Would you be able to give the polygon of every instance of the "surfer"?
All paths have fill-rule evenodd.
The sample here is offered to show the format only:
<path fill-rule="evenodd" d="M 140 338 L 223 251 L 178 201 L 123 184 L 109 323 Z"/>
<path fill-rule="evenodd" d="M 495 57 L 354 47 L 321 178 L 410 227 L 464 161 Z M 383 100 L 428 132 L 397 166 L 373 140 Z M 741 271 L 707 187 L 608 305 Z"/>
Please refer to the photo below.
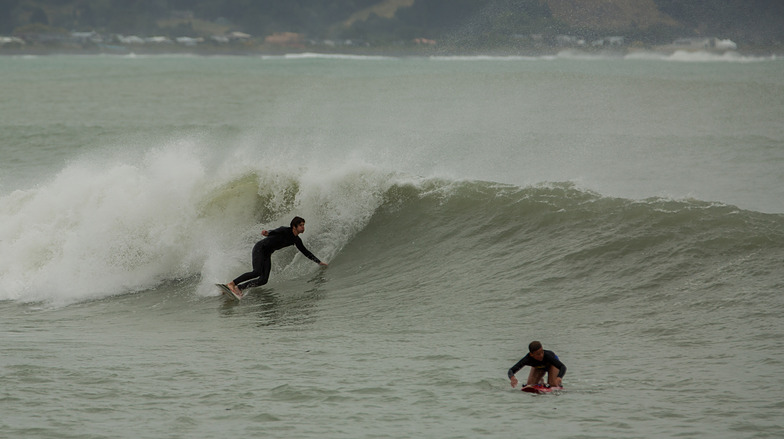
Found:
<path fill-rule="evenodd" d="M 548 376 L 548 384 L 552 387 L 562 387 L 562 379 L 566 371 L 566 366 L 560 361 L 555 353 L 551 351 L 543 349 L 541 342 L 535 340 L 529 344 L 529 353 L 508 370 L 508 375 L 512 387 L 516 387 L 518 381 L 514 375 L 525 366 L 531 366 L 531 370 L 528 377 L 526 385 L 544 384 L 543 378 L 546 372 Z"/>
<path fill-rule="evenodd" d="M 245 273 L 225 285 L 240 298 L 244 289 L 263 285 L 268 282 L 271 266 L 271 256 L 274 251 L 293 245 L 303 254 L 311 260 L 322 266 L 329 265 L 323 262 L 308 250 L 304 245 L 299 235 L 305 232 L 305 220 L 297 215 L 292 220 L 289 227 L 283 226 L 270 231 L 264 230 L 261 233 L 265 238 L 255 244 L 252 251 L 252 263 L 253 271 Z"/>

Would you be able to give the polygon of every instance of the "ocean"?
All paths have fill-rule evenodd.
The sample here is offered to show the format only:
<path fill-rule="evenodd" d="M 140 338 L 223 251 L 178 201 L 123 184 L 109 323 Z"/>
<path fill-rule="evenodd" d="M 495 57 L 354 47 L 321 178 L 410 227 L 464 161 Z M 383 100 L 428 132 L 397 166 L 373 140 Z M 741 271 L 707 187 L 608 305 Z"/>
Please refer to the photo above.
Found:
<path fill-rule="evenodd" d="M 784 65 L 782 58 L 707 54 L 592 56 L 564 53 L 538 57 L 374 57 L 306 54 L 283 56 L 5 56 L 0 61 L 0 436 L 11 438 L 504 438 L 536 435 L 554 438 L 780 438 L 784 430 Z M 215 287 L 250 269 L 250 253 L 262 230 L 287 225 L 294 215 L 306 218 L 305 245 L 330 267 L 319 267 L 290 247 L 274 254 L 271 281 L 237 303 L 226 301 Z M 567 365 L 564 393 L 532 396 L 511 388 L 506 371 L 525 354 L 531 340 L 539 340 Z"/>

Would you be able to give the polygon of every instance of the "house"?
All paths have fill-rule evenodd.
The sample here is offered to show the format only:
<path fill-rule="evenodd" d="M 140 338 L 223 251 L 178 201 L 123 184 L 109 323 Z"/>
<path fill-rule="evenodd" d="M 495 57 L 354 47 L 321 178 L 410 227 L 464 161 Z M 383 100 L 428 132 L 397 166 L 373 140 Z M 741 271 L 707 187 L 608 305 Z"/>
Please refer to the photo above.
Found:
<path fill-rule="evenodd" d="M 94 31 L 89 32 L 71 32 L 71 38 L 75 41 L 82 44 L 89 43 L 103 43 L 104 39 L 101 35 Z"/>
<path fill-rule="evenodd" d="M 9 46 L 20 46 L 25 45 L 25 41 L 20 38 L 16 37 L 0 36 L 0 47 L 8 45 Z"/>
<path fill-rule="evenodd" d="M 140 37 L 134 35 L 130 36 L 117 35 L 116 37 L 119 42 L 123 44 L 144 44 L 145 40 Z"/>
<path fill-rule="evenodd" d="M 625 37 L 621 36 L 607 36 L 594 41 L 590 44 L 594 47 L 620 47 L 624 46 L 625 42 Z"/>
<path fill-rule="evenodd" d="M 302 34 L 291 32 L 276 32 L 271 35 L 267 36 L 264 40 L 265 44 L 288 47 L 304 47 L 304 37 Z"/>
<path fill-rule="evenodd" d="M 733 50 L 737 49 L 737 44 L 728 39 L 722 40 L 711 37 L 698 37 L 696 38 L 680 38 L 675 40 L 668 48 L 678 50 L 721 50 L 719 51 Z"/>
<path fill-rule="evenodd" d="M 585 40 L 581 38 L 576 36 L 566 35 L 558 35 L 555 37 L 556 43 L 560 46 L 585 46 Z"/>
<path fill-rule="evenodd" d="M 204 38 L 198 37 L 200 38 L 184 37 L 178 37 L 174 40 L 179 44 L 181 44 L 185 46 L 192 47 L 204 42 Z"/>

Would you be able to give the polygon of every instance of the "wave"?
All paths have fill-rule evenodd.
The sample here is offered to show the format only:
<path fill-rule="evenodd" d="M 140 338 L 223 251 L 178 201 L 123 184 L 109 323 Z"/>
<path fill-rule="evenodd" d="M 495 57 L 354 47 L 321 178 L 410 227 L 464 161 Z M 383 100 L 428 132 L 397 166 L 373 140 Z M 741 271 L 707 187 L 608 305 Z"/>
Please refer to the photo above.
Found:
<path fill-rule="evenodd" d="M 646 51 L 632 51 L 627 53 L 623 51 L 602 51 L 598 52 L 569 49 L 562 50 L 555 54 L 526 56 L 520 55 L 456 55 L 450 56 L 444 55 L 427 57 L 435 61 L 543 61 L 564 60 L 587 61 L 599 61 L 614 60 L 686 62 L 702 63 L 711 62 L 734 63 L 744 63 L 774 61 L 778 59 L 775 55 L 765 56 L 744 55 L 738 52 L 730 51 L 720 53 L 704 51 L 687 51 L 681 50 L 670 52 Z"/>
<path fill-rule="evenodd" d="M 432 270 L 477 272 L 481 288 L 491 288 L 487 280 L 515 289 L 524 284 L 540 290 L 555 282 L 558 287 L 589 291 L 594 298 L 607 294 L 621 293 L 702 278 L 703 284 L 694 288 L 711 288 L 719 278 L 725 279 L 730 266 L 746 281 L 748 276 L 770 276 L 770 283 L 780 282 L 776 275 L 784 247 L 784 216 L 745 211 L 732 206 L 695 200 L 674 200 L 659 198 L 636 200 L 606 197 L 568 183 L 548 183 L 524 188 L 481 182 L 430 182 L 416 189 L 392 188 L 386 200 L 357 241 L 364 239 L 378 241 L 378 236 L 405 236 L 415 234 L 401 246 L 391 239 L 378 244 L 380 248 L 398 249 L 382 254 L 380 261 L 404 253 L 408 261 L 435 261 Z M 370 255 L 360 254 L 359 260 L 367 262 Z M 461 281 L 471 282 L 470 274 Z M 585 285 L 589 278 L 594 285 Z"/>
<path fill-rule="evenodd" d="M 571 49 L 566 49 L 553 54 L 531 55 L 488 55 L 484 54 L 464 55 L 442 55 L 416 56 L 414 57 L 437 62 L 528 62 L 561 60 L 592 61 L 612 60 L 690 62 L 701 63 L 711 62 L 732 63 L 749 63 L 769 61 L 774 61 L 781 59 L 775 55 L 765 56 L 748 55 L 733 51 L 718 52 L 677 50 L 664 52 L 651 50 L 641 51 L 587 51 Z M 305 52 L 261 56 L 262 59 L 308 60 L 319 59 L 346 61 L 364 61 L 395 60 L 400 58 L 395 56 Z"/>
<path fill-rule="evenodd" d="M 650 50 L 643 51 L 617 52 L 610 51 L 606 52 L 587 52 L 579 50 L 562 50 L 554 57 L 544 57 L 544 59 L 596 60 L 633 60 L 680 62 L 705 63 L 711 62 L 732 63 L 744 63 L 774 61 L 778 58 L 774 55 L 764 56 L 744 55 L 735 51 L 726 51 L 722 52 L 677 50 L 670 52 Z"/>
<path fill-rule="evenodd" d="M 634 52 L 625 56 L 626 59 L 641 60 L 657 60 L 681 62 L 717 62 L 740 63 L 771 61 L 776 60 L 776 56 L 759 56 L 743 55 L 734 51 L 728 51 L 719 53 L 715 52 L 701 51 L 691 51 L 677 50 L 671 53 L 649 52 Z"/>
<path fill-rule="evenodd" d="M 261 229 L 287 224 L 294 214 L 308 218 L 309 243 L 321 257 L 331 258 L 366 221 L 378 204 L 385 187 L 395 181 L 365 165 L 346 164 L 344 168 L 332 170 L 288 168 L 268 163 L 262 166 L 236 165 L 237 157 L 219 163 L 187 145 L 150 150 L 142 158 L 89 158 L 68 165 L 50 181 L 32 189 L 15 191 L 0 198 L 0 243 L 0 300 L 71 302 L 148 289 L 168 280 L 201 276 L 218 281 L 247 268 L 249 249 L 258 237 Z"/>
<path fill-rule="evenodd" d="M 329 53 L 307 52 L 301 53 L 291 53 L 280 55 L 263 55 L 261 59 L 289 59 L 293 60 L 304 59 L 319 59 L 342 60 L 365 60 L 369 61 L 386 60 L 393 60 L 398 58 L 392 56 L 372 55 L 357 55 L 351 54 Z"/>
<path fill-rule="evenodd" d="M 434 61 L 526 61 L 549 60 L 556 59 L 556 55 L 529 56 L 515 55 L 434 55 L 427 58 Z"/>
<path fill-rule="evenodd" d="M 497 287 L 523 284 L 539 288 L 555 283 L 561 288 L 594 279 L 592 298 L 676 282 L 698 282 L 697 290 L 728 282 L 743 282 L 749 275 L 775 285 L 784 246 L 784 216 L 743 210 L 719 203 L 658 198 L 640 200 L 606 197 L 568 182 L 547 183 L 525 187 L 490 182 L 418 177 L 382 169 L 362 162 L 345 163 L 342 167 L 281 167 L 271 163 L 238 165 L 210 160 L 187 147 L 148 151 L 141 159 L 85 160 L 68 165 L 51 181 L 32 189 L 16 191 L 0 198 L 0 300 L 70 303 L 149 289 L 170 281 L 198 278 L 205 287 L 248 269 L 250 249 L 263 229 L 287 224 L 294 214 L 307 218 L 306 245 L 322 259 L 361 269 L 345 271 L 349 283 L 394 282 L 396 276 L 431 278 L 435 272 L 452 279 L 450 289 L 477 288 L 491 279 Z M 295 251 L 285 251 L 274 259 L 275 279 L 296 279 L 318 269 Z M 727 269 L 738 275 L 728 281 Z"/>

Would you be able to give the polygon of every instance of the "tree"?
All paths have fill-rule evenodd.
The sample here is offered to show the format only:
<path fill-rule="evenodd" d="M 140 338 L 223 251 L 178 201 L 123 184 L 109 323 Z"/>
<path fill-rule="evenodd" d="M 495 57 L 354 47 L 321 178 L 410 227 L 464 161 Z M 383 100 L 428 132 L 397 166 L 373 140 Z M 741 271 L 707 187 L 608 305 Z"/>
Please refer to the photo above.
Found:
<path fill-rule="evenodd" d="M 47 15 L 43 9 L 39 8 L 34 8 L 29 20 L 30 24 L 38 24 L 49 25 L 49 19 Z"/>
<path fill-rule="evenodd" d="M 12 13 L 17 7 L 20 2 L 19 0 L 0 0 L 0 34 L 8 34 L 12 31 L 15 26 L 14 19 Z"/>

